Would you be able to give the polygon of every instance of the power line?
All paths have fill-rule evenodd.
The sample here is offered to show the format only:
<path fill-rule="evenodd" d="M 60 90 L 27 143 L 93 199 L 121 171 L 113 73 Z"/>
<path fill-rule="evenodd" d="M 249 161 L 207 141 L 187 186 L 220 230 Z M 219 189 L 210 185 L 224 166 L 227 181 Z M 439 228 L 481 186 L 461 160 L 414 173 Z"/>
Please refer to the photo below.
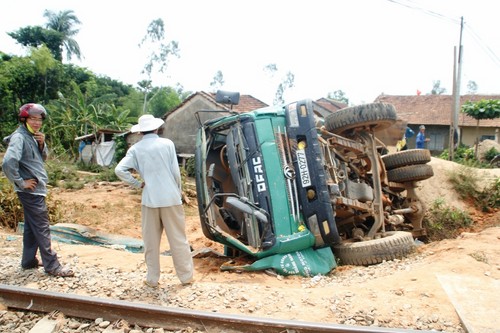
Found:
<path fill-rule="evenodd" d="M 414 1 L 410 0 L 386 0 L 389 2 L 412 9 L 417 10 L 431 16 L 447 21 L 457 24 L 460 24 L 460 20 L 456 19 L 428 9 L 418 6 Z M 496 66 L 500 67 L 500 59 L 495 53 L 482 39 L 472 28 L 469 23 L 465 23 L 467 30 L 478 45 L 488 56 L 493 61 Z"/>
<path fill-rule="evenodd" d="M 482 39 L 472 28 L 470 25 L 466 23 L 466 28 L 478 45 L 490 58 L 495 64 L 496 65 L 500 68 L 500 59 L 495 53 Z"/>
<path fill-rule="evenodd" d="M 420 11 L 428 15 L 447 21 L 451 21 L 451 22 L 456 24 L 460 24 L 460 20 L 455 18 L 449 17 L 440 13 L 418 6 L 412 1 L 411 0 L 407 0 L 406 3 L 402 3 L 402 0 L 387 0 L 387 1 L 412 9 Z M 412 5 L 408 4 L 411 3 Z"/>

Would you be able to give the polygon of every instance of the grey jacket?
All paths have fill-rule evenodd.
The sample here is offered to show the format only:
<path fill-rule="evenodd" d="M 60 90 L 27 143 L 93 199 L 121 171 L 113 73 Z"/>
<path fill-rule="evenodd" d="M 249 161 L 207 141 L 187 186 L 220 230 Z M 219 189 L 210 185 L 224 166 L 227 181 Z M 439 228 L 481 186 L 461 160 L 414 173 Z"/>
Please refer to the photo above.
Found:
<path fill-rule="evenodd" d="M 44 162 L 48 154 L 48 150 L 45 143 L 43 150 L 39 149 L 38 145 L 33 136 L 24 125 L 20 125 L 17 130 L 8 137 L 8 147 L 3 159 L 2 169 L 8 179 L 14 184 L 14 188 L 16 192 L 24 192 L 32 194 L 45 196 L 47 192 L 48 175 L 45 169 Z M 28 189 L 24 189 L 24 179 L 37 179 L 37 185 L 34 191 Z"/>

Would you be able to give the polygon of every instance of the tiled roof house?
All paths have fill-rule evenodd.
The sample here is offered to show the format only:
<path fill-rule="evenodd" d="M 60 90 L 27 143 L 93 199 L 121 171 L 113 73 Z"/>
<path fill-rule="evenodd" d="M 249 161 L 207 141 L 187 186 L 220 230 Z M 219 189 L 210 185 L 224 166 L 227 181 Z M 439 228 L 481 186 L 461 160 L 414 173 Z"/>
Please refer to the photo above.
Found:
<path fill-rule="evenodd" d="M 226 115 L 231 111 L 236 112 L 245 112 L 268 106 L 267 104 L 250 95 L 240 95 L 239 103 L 235 105 L 222 104 L 216 102 L 216 94 L 199 91 L 192 94 L 187 98 L 177 107 L 165 115 L 165 123 L 161 136 L 171 139 L 175 144 L 178 155 L 182 157 L 188 157 L 193 155 L 195 150 L 196 136 L 199 124 L 195 114 L 198 113 L 201 124 L 207 120 Z"/>
<path fill-rule="evenodd" d="M 417 95 L 407 96 L 381 95 L 376 98 L 375 102 L 389 103 L 395 106 L 398 116 L 408 123 L 408 126 L 418 133 L 418 127 L 422 124 L 426 126 L 426 136 L 431 139 L 427 148 L 434 152 L 439 152 L 449 147 L 449 133 L 454 97 L 451 95 Z M 472 146 L 475 141 L 478 122 L 474 118 L 470 117 L 463 113 L 459 113 L 458 120 L 458 124 L 461 142 L 466 145 Z M 478 134 L 480 139 L 499 139 L 500 118 L 491 120 L 480 120 L 479 125 Z M 460 98 L 460 106 L 467 101 L 477 101 L 485 99 L 500 99 L 500 95 L 462 95 Z M 414 149 L 415 143 L 414 138 L 410 142 L 409 147 Z"/>

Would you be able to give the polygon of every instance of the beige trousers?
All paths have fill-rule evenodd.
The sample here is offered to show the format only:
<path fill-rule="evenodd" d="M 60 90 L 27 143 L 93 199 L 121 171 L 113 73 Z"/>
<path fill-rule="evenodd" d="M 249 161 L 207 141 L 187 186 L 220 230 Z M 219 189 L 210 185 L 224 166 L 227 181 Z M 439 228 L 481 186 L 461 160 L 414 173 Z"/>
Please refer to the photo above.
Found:
<path fill-rule="evenodd" d="M 142 233 L 144 245 L 144 251 L 147 268 L 147 281 L 153 285 L 157 285 L 160 277 L 160 246 L 163 229 L 165 231 L 168 242 L 170 246 L 170 250 L 174 266 L 177 276 L 182 283 L 188 283 L 193 279 L 194 267 L 189 244 L 187 239 L 185 227 L 185 218 L 183 206 L 179 205 L 167 207 L 155 208 L 150 208 L 142 205 L 141 211 L 142 215 Z"/>

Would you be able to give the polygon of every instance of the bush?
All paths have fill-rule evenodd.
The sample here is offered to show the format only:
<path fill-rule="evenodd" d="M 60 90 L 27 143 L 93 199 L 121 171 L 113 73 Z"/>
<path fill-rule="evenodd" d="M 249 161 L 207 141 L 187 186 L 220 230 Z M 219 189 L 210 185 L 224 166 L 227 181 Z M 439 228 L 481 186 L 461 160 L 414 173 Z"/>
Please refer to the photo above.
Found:
<path fill-rule="evenodd" d="M 491 160 L 499 154 L 500 154 L 500 152 L 498 151 L 493 147 L 486 152 L 484 157 L 486 161 L 491 162 Z"/>
<path fill-rule="evenodd" d="M 460 144 L 454 152 L 453 159 L 453 161 L 458 163 L 465 164 L 474 164 L 476 161 L 474 150 L 474 149 L 468 146 L 461 144 Z M 439 158 L 447 160 L 449 160 L 449 151 L 450 150 L 446 149 L 439 155 Z"/>
<path fill-rule="evenodd" d="M 493 208 L 500 208 L 500 179 L 498 176 L 495 181 L 491 185 L 487 187 L 482 191 L 478 193 L 476 201 L 478 206 L 482 209 L 482 211 L 488 212 Z"/>
<path fill-rule="evenodd" d="M 430 208 L 426 213 L 426 217 L 424 221 L 424 225 L 427 230 L 428 239 L 431 241 L 436 241 L 444 239 L 456 238 L 461 233 L 463 228 L 469 227 L 473 224 L 473 220 L 467 212 L 458 209 L 454 207 L 450 207 L 445 204 L 443 197 L 435 200 Z"/>
<path fill-rule="evenodd" d="M 457 193 L 463 200 L 467 200 L 483 211 L 489 211 L 493 208 L 500 208 L 500 178 L 497 177 L 492 183 L 481 190 L 479 190 L 480 186 L 478 184 L 480 178 L 475 170 L 466 166 L 462 166 L 455 172 L 449 172 L 449 180 Z"/>
<path fill-rule="evenodd" d="M 49 180 L 48 179 L 48 184 L 55 187 L 59 187 L 61 183 L 71 182 L 75 182 L 79 181 L 79 176 L 77 172 L 76 167 L 72 164 L 59 160 L 47 160 L 46 163 L 46 168 Z"/>
<path fill-rule="evenodd" d="M 6 177 L 2 176 L 0 179 L 0 225 L 15 230 L 17 227 L 18 222 L 23 220 L 23 209 L 17 195 L 14 190 L 13 186 Z"/>
<path fill-rule="evenodd" d="M 19 223 L 24 220 L 24 215 L 23 208 L 20 202 L 12 184 L 8 180 L 5 176 L 0 176 L 0 226 L 6 227 L 15 231 Z M 61 202 L 53 200 L 49 191 L 46 201 L 49 216 L 49 220 L 51 224 L 59 222 L 64 218 L 60 206 Z"/>
<path fill-rule="evenodd" d="M 112 166 L 108 167 L 101 167 L 98 175 L 97 178 L 102 181 L 113 182 L 121 180 L 116 176 L 116 175 L 114 171 L 115 167 L 116 166 Z"/>
<path fill-rule="evenodd" d="M 451 183 L 454 189 L 463 200 L 469 200 L 475 203 L 477 196 L 477 190 L 479 178 L 477 172 L 473 169 L 467 166 L 463 165 L 455 171 L 452 171 L 448 173 L 449 180 Z"/>
<path fill-rule="evenodd" d="M 187 159 L 185 166 L 187 174 L 187 176 L 192 177 L 196 176 L 195 175 L 195 158 L 193 157 L 191 157 Z"/>

